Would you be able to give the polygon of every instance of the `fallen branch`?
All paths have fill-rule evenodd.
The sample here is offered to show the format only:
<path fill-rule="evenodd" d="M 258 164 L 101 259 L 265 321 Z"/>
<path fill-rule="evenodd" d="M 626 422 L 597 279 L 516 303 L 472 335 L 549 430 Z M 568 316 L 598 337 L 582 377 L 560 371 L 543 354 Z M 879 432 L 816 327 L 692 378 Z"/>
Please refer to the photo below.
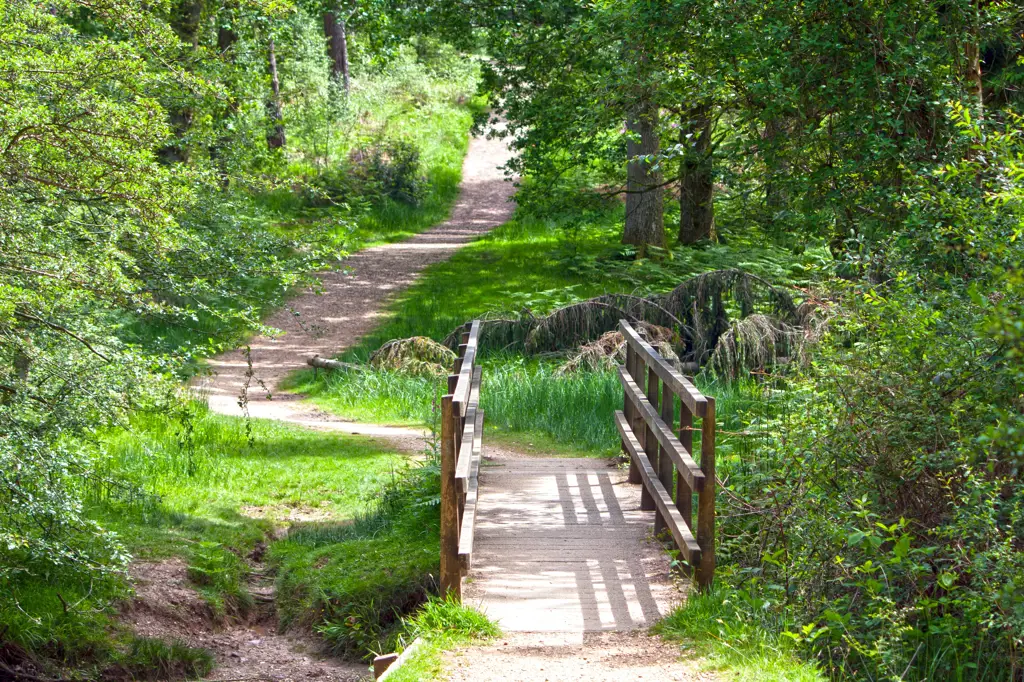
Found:
<path fill-rule="evenodd" d="M 367 368 L 361 365 L 334 360 L 321 358 L 319 355 L 315 355 L 307 360 L 307 364 L 315 368 L 335 370 L 358 371 L 367 371 Z"/>

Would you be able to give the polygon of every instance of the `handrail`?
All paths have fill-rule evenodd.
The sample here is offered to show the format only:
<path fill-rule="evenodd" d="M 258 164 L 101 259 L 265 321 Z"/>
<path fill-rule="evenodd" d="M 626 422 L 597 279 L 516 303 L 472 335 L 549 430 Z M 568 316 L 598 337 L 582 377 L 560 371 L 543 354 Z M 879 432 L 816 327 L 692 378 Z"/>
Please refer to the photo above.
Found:
<path fill-rule="evenodd" d="M 696 417 L 704 417 L 707 409 L 707 398 L 687 379 L 678 372 L 651 346 L 632 327 L 626 320 L 620 320 L 620 329 L 629 345 L 640 352 L 648 366 L 654 370 L 662 381 L 669 385 L 674 394 L 678 396 Z"/>
<path fill-rule="evenodd" d="M 681 375 L 625 321 L 621 319 L 620 328 L 626 343 L 626 362 L 617 369 L 624 396 L 623 410 L 615 413 L 616 425 L 620 435 L 623 451 L 630 460 L 629 482 L 642 485 L 641 509 L 655 512 L 655 531 L 668 530 L 702 590 L 710 588 L 715 570 L 715 399 L 704 395 L 687 379 Z M 695 461 L 693 450 L 693 417 L 701 418 L 700 464 Z M 677 396 L 680 402 L 678 438 L 672 430 Z M 697 495 L 696 528 L 692 520 L 693 497 Z"/>
<path fill-rule="evenodd" d="M 704 489 L 705 477 L 698 464 L 694 461 L 690 452 L 674 435 L 671 429 L 661 418 L 633 380 L 625 371 L 624 367 L 619 367 L 618 371 L 620 382 L 623 386 L 631 402 L 641 410 L 646 421 L 652 428 L 654 434 L 662 448 L 668 453 L 679 472 L 685 479 L 690 488 L 698 492 Z"/>
<path fill-rule="evenodd" d="M 461 578 L 471 565 L 475 524 L 479 466 L 482 453 L 482 437 L 484 413 L 479 407 L 482 368 L 475 365 L 480 337 L 481 323 L 477 320 L 472 322 L 469 332 L 463 334 L 452 373 L 448 378 L 448 393 L 442 397 L 441 412 L 441 593 L 461 601 Z"/>

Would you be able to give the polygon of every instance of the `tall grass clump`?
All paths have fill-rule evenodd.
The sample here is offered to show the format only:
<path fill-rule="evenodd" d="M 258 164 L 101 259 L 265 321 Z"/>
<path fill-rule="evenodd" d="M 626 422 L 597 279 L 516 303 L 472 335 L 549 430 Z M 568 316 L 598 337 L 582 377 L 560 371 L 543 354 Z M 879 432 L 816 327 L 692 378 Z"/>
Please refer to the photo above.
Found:
<path fill-rule="evenodd" d="M 400 372 L 367 368 L 367 371 L 327 371 L 315 379 L 312 372 L 302 372 L 288 384 L 289 388 L 311 395 L 317 404 L 345 418 L 361 421 L 392 424 L 425 425 L 431 422 L 433 406 L 437 404 L 442 393 L 443 379 L 437 377 L 415 376 Z"/>
<path fill-rule="evenodd" d="M 618 437 L 613 417 L 614 410 L 622 408 L 622 392 L 617 377 L 611 372 L 581 372 L 558 376 L 555 366 L 548 364 L 531 364 L 512 357 L 488 363 L 484 371 L 485 380 L 481 391 L 481 407 L 485 411 L 487 424 L 504 431 L 524 433 L 539 433 L 578 448 L 602 452 L 615 451 L 618 447 Z"/>

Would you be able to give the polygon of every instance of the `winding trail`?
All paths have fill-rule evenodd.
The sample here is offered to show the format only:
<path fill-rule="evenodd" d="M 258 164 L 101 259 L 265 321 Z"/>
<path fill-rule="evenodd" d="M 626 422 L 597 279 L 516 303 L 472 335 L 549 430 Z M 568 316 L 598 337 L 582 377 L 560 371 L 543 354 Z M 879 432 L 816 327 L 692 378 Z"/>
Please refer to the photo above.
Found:
<path fill-rule="evenodd" d="M 373 247 L 354 254 L 345 262 L 346 268 L 318 273 L 323 293 L 306 289 L 266 320 L 266 324 L 284 332 L 275 338 L 260 336 L 251 341 L 251 379 L 244 352 L 238 349 L 212 358 L 208 363 L 214 374 L 202 378 L 194 386 L 207 396 L 211 410 L 226 415 L 241 416 L 240 397 L 245 389 L 250 417 L 284 420 L 322 428 L 332 428 L 322 414 L 295 404 L 296 396 L 276 393 L 281 381 L 287 374 L 304 367 L 308 358 L 316 354 L 329 357 L 353 345 L 378 324 L 389 297 L 409 286 L 426 267 L 449 258 L 456 250 L 508 220 L 512 216 L 514 187 L 505 177 L 501 168 L 512 156 L 503 140 L 473 137 L 463 164 L 460 195 L 448 220 L 403 242 Z M 366 429 L 352 423 L 350 432 L 387 437 L 408 435 L 407 430 L 381 432 L 379 426 Z"/>

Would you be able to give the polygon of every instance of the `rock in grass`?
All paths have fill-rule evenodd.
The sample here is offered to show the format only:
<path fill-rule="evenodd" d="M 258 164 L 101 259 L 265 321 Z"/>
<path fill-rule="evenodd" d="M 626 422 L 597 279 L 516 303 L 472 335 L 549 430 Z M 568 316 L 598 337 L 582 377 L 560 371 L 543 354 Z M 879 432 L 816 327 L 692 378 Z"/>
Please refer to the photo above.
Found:
<path fill-rule="evenodd" d="M 457 356 L 453 351 L 427 337 L 417 336 L 404 339 L 398 339 L 387 342 L 371 355 L 369 361 L 371 366 L 377 369 L 394 371 L 419 376 L 437 377 L 448 375 Z"/>

